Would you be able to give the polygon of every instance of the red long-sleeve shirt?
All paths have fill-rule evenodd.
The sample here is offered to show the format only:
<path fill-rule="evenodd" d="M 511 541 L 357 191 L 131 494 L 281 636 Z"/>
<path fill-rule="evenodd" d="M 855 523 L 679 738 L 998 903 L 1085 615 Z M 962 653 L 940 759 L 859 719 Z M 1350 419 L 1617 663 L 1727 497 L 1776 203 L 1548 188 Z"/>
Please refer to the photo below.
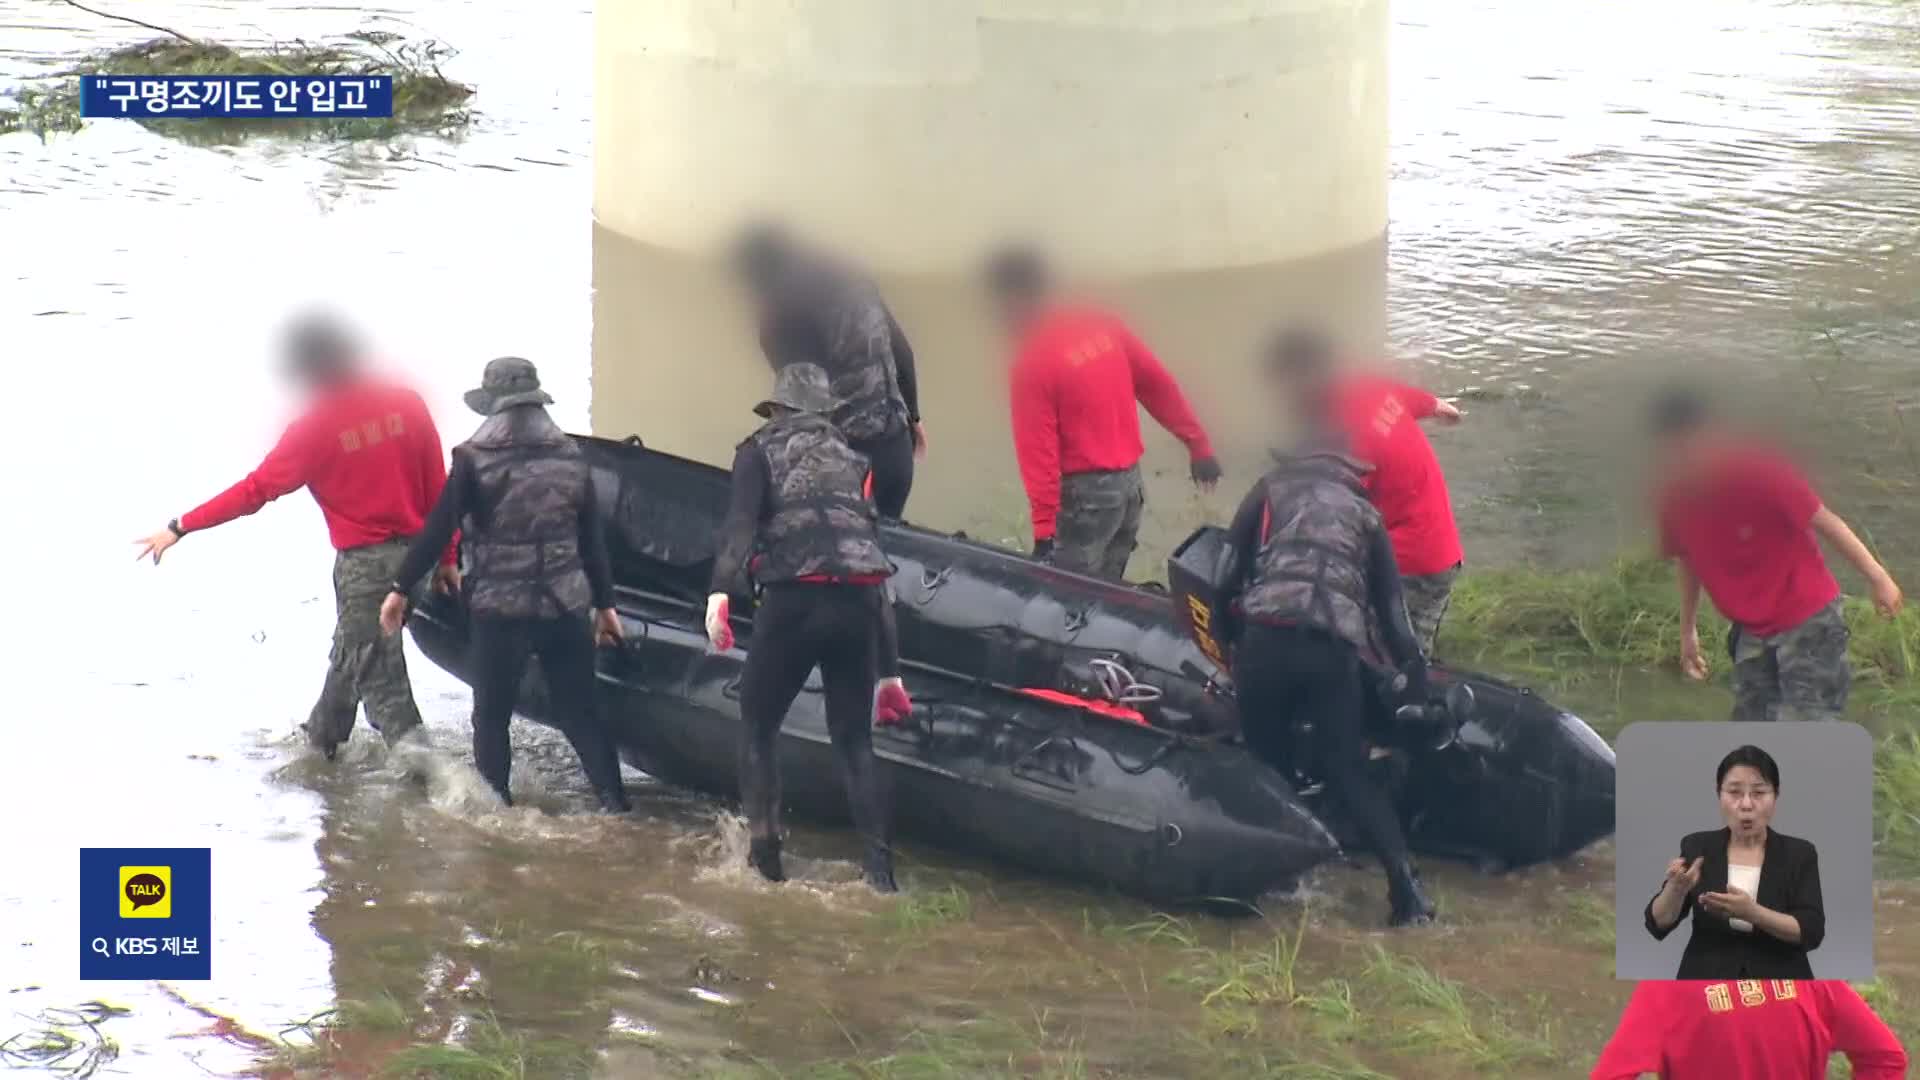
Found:
<path fill-rule="evenodd" d="M 1850 1059 L 1856 1080 L 1900 1080 L 1906 1075 L 1908 1059 L 1897 1038 L 1850 986 L 1840 981 L 1749 980 L 1743 981 L 1647 981 L 1637 986 L 1614 1033 L 1591 1074 L 1591 1080 L 1636 1080 L 1645 1073 L 1671 1080 L 1824 1080 L 1830 1054 L 1840 1051 Z"/>
<path fill-rule="evenodd" d="M 358 380 L 326 392 L 289 426 L 261 464 L 245 478 L 178 519 L 183 531 L 199 531 L 257 512 L 269 502 L 306 486 L 323 512 L 334 548 L 342 550 L 418 534 L 446 482 L 446 466 L 437 430 L 421 397 L 411 390 L 375 380 Z M 451 564 L 457 547 L 450 544 L 443 560 Z"/>
<path fill-rule="evenodd" d="M 1335 390 L 1338 414 L 1356 455 L 1374 466 L 1363 481 L 1371 499 L 1385 520 L 1400 571 L 1408 576 L 1443 572 L 1463 561 L 1463 550 L 1441 465 L 1419 421 L 1436 415 L 1439 399 L 1426 391 L 1378 376 L 1358 375 L 1344 379 Z"/>
<path fill-rule="evenodd" d="M 1026 326 L 1018 345 L 1011 376 L 1012 427 L 1020 471 L 1028 495 L 1035 540 L 1052 539 L 1059 507 L 1061 476 L 1078 472 L 1124 470 L 1135 465 L 1144 453 L 1137 406 L 1144 406 L 1157 422 L 1183 442 L 1195 460 L 1214 456 L 1209 440 L 1179 386 L 1154 355 L 1116 316 L 1090 308 L 1062 308 L 1043 313 Z"/>

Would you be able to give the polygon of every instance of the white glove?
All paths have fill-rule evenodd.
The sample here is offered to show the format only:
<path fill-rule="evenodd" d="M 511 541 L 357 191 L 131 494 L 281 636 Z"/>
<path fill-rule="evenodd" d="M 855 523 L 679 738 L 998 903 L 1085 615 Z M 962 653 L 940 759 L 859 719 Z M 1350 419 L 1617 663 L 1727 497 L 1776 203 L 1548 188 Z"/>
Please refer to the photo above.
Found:
<path fill-rule="evenodd" d="M 734 639 L 730 623 L 730 600 L 726 593 L 714 593 L 709 596 L 706 610 L 705 627 L 710 642 L 716 650 L 724 651 L 732 648 Z"/>

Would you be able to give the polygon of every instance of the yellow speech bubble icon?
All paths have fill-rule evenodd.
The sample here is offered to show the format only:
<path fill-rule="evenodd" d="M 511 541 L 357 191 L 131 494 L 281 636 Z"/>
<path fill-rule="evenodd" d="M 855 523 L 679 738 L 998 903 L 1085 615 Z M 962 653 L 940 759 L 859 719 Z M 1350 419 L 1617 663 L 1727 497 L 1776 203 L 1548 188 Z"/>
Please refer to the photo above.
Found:
<path fill-rule="evenodd" d="M 119 903 L 120 915 L 124 918 L 152 918 L 165 919 L 171 917 L 171 868 L 166 866 L 122 866 L 119 870 L 120 898 Z"/>

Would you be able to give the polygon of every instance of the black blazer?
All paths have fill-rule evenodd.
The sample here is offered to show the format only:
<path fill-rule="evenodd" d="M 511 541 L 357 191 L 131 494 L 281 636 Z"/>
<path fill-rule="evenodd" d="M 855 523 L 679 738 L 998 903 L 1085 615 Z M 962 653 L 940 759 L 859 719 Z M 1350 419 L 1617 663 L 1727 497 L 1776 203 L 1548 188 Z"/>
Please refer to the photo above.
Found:
<path fill-rule="evenodd" d="M 1691 913 L 1692 932 L 1675 979 L 1684 980 L 1743 978 L 1813 979 L 1807 952 L 1822 944 L 1825 925 L 1816 849 L 1810 842 L 1769 829 L 1756 899 L 1759 905 L 1796 918 L 1801 930 L 1801 944 L 1788 944 L 1757 928 L 1749 932 L 1737 931 L 1722 917 L 1696 905 L 1701 893 L 1727 891 L 1730 829 L 1724 829 L 1690 834 L 1682 839 L 1680 856 L 1690 864 L 1697 857 L 1702 859 L 1701 880 L 1686 897 L 1674 926 L 1663 930 L 1654 923 L 1651 898 L 1644 912 L 1645 927 L 1656 940 L 1662 940 Z"/>

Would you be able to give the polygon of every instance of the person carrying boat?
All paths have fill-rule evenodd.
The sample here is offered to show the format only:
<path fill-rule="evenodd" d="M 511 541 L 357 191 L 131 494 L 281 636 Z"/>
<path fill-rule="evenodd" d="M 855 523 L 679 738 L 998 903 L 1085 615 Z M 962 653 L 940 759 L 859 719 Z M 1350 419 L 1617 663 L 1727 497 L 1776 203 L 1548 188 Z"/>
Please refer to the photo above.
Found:
<path fill-rule="evenodd" d="M 782 229 L 764 224 L 747 228 L 735 246 L 735 265 L 757 309 L 758 336 L 765 357 L 775 370 L 796 362 L 815 363 L 828 373 L 835 403 L 831 415 L 854 450 L 869 458 L 873 469 L 873 499 L 882 518 L 900 520 L 912 487 L 916 457 L 925 457 L 925 434 L 918 407 L 914 351 L 873 281 L 845 264 L 804 248 Z"/>
<path fill-rule="evenodd" d="M 892 569 L 880 546 L 870 467 L 829 417 L 836 405 L 827 372 L 804 361 L 779 368 L 772 396 L 754 408 L 767 422 L 739 446 L 733 463 L 731 499 L 712 575 L 706 623 L 709 639 L 717 650 L 733 647 L 729 591 L 747 574 L 761 589 L 741 690 L 740 790 L 751 833 L 749 862 L 767 881 L 783 881 L 776 741 L 786 714 L 816 665 L 821 671 L 828 728 L 848 794 L 852 818 L 866 843 L 865 880 L 878 891 L 894 892 L 890 796 L 872 749 L 870 724 L 899 724 L 911 710 L 891 635 L 886 633 L 884 585 Z"/>
<path fill-rule="evenodd" d="M 1418 422 L 1429 419 L 1458 424 L 1462 412 L 1431 393 L 1376 372 L 1341 364 L 1332 341 L 1316 329 L 1297 327 L 1285 331 L 1272 349 L 1278 365 L 1299 400 L 1327 397 L 1356 457 L 1372 466 L 1363 480 L 1368 496 L 1383 517 L 1401 574 L 1408 615 L 1424 655 L 1431 656 L 1464 556 L 1444 474 L 1432 445 Z"/>
<path fill-rule="evenodd" d="M 379 632 L 379 605 L 411 539 L 419 532 L 447 477 L 440 438 L 429 411 L 417 393 L 369 372 L 358 337 L 333 317 L 317 313 L 295 320 L 285 339 L 285 371 L 306 397 L 305 411 L 288 426 L 260 465 L 233 486 L 139 541 L 139 556 L 158 562 L 183 537 L 257 512 L 270 502 L 305 486 L 321 509 L 336 554 L 333 575 L 336 621 L 324 685 L 302 729 L 309 745 L 330 760 L 350 736 L 361 704 L 389 747 L 422 728 L 400 643 Z M 426 556 L 437 588 L 451 590 L 460 585 L 450 536 Z"/>
<path fill-rule="evenodd" d="M 996 254 L 987 267 L 987 286 L 1014 344 L 1010 380 L 1013 437 L 1021 475 L 1029 502 L 1035 558 L 1080 573 L 1121 581 L 1136 542 L 1145 499 L 1139 462 L 1144 453 L 1137 407 L 1142 406 L 1189 449 L 1191 479 L 1203 490 L 1212 490 L 1223 474 L 1207 436 L 1176 381 L 1140 339 L 1116 316 L 1094 308 L 1055 301 L 1050 271 L 1035 252 L 1017 248 Z"/>
<path fill-rule="evenodd" d="M 481 386 L 464 395 L 468 406 L 487 418 L 466 442 L 454 448 L 447 486 L 389 583 L 379 620 L 387 635 L 396 635 L 405 619 L 413 585 L 460 528 L 469 559 L 465 593 L 470 628 L 473 743 L 476 768 L 508 806 L 511 757 L 510 724 L 530 655 L 539 657 L 550 700 L 548 719 L 572 743 L 603 810 L 622 813 L 631 809 L 620 779 L 618 756 L 599 709 L 594 643 L 615 644 L 624 636 L 614 603 L 610 562 L 591 468 L 575 443 L 549 416 L 535 366 L 525 359 L 504 356 L 486 364 Z"/>
<path fill-rule="evenodd" d="M 1229 527 L 1230 567 L 1212 619 L 1233 640 L 1232 671 L 1246 746 L 1283 773 L 1296 764 L 1309 764 L 1380 859 L 1388 878 L 1392 925 L 1430 922 L 1436 910 L 1418 881 L 1392 799 L 1368 774 L 1368 735 L 1393 723 L 1379 684 L 1387 679 L 1404 679 L 1404 698 L 1426 702 L 1426 662 L 1409 623 L 1389 534 L 1363 488 L 1367 465 L 1348 453 L 1334 410 L 1325 402 L 1306 411 L 1306 435 L 1292 453 L 1284 454 L 1246 496 Z M 1283 369 L 1270 354 L 1270 374 Z"/>
<path fill-rule="evenodd" d="M 1662 484 L 1656 498 L 1662 552 L 1679 566 L 1682 671 L 1690 678 L 1705 679 L 1709 665 L 1700 650 L 1696 622 L 1702 588 L 1732 625 L 1726 646 L 1732 660 L 1733 720 L 1839 720 L 1844 713 L 1851 677 L 1848 657 L 1849 631 L 1843 615 L 1841 590 L 1820 549 L 1821 538 L 1842 554 L 1869 584 L 1875 608 L 1888 619 L 1897 615 L 1904 603 L 1900 587 L 1843 520 L 1827 507 L 1799 470 L 1780 453 L 1734 436 L 1711 422 L 1704 399 L 1689 389 L 1674 388 L 1657 397 L 1651 417 Z"/>

